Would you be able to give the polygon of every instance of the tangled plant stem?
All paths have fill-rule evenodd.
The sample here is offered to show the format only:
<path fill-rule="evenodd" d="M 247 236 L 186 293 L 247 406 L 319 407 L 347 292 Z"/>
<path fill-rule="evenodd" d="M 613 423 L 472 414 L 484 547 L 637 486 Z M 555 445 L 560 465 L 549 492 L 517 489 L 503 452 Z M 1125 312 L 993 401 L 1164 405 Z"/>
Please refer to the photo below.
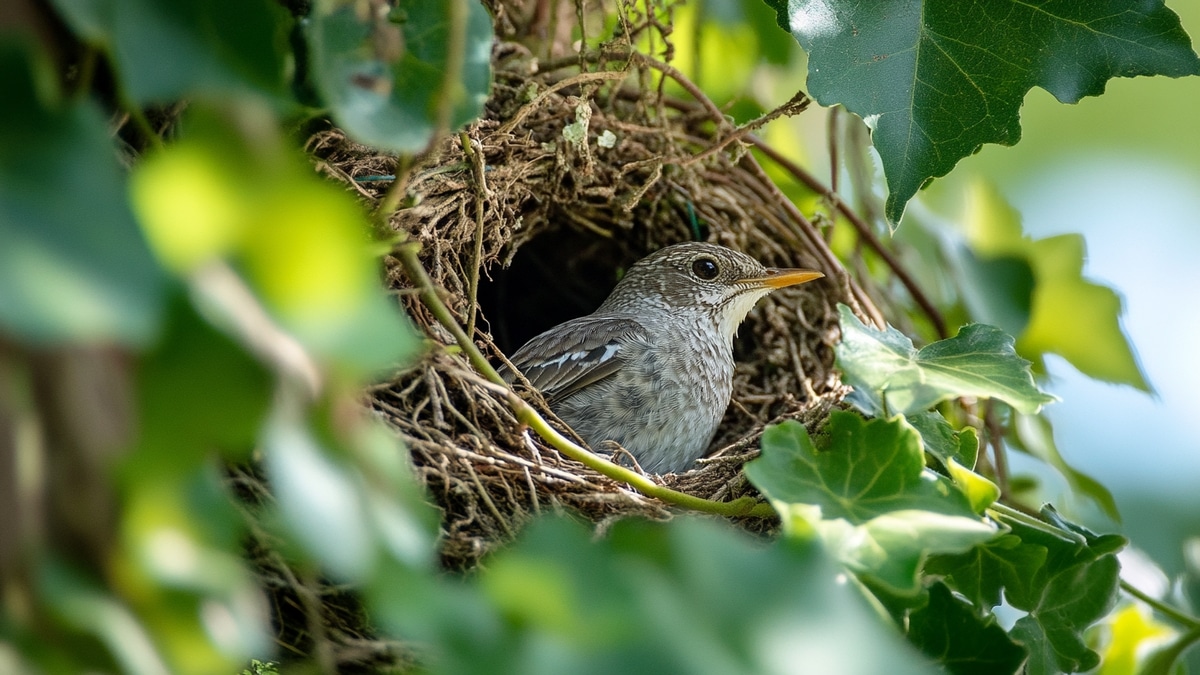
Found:
<path fill-rule="evenodd" d="M 481 385 L 502 396 L 519 420 L 528 426 L 558 451 L 613 480 L 625 483 L 645 495 L 682 508 L 729 517 L 745 516 L 763 518 L 775 516 L 775 510 L 768 504 L 747 496 L 728 502 L 719 502 L 698 497 L 664 487 L 644 475 L 609 461 L 576 444 L 553 428 L 537 411 L 514 392 L 487 360 L 439 297 L 435 285 L 419 259 L 420 243 L 405 240 L 396 247 L 395 252 L 410 279 L 418 287 L 422 301 L 435 317 L 454 337 L 458 345 L 471 363 L 486 379 Z"/>

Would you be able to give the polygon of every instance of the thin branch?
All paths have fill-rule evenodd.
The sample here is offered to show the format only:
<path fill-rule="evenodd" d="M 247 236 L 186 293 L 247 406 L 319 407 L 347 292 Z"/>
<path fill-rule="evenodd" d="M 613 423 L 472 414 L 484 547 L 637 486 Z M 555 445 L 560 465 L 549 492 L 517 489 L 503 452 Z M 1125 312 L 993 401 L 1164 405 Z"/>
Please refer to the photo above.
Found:
<path fill-rule="evenodd" d="M 740 140 L 748 136 L 754 131 L 781 116 L 791 116 L 801 113 L 807 108 L 811 101 L 803 92 L 798 92 L 791 100 L 761 116 L 738 127 L 735 131 L 703 151 L 688 158 L 679 164 L 685 166 L 702 160 L 720 151 L 736 140 Z"/>
<path fill-rule="evenodd" d="M 478 302 L 477 296 L 482 258 L 482 247 L 484 235 L 484 218 L 485 208 L 484 201 L 491 196 L 486 180 L 482 145 L 464 132 L 459 135 L 463 150 L 471 161 L 476 188 L 475 199 L 475 212 L 476 228 L 471 268 L 468 283 L 467 335 L 474 336 Z"/>
<path fill-rule="evenodd" d="M 1133 586 L 1122 578 L 1119 585 L 1123 591 L 1133 597 L 1182 626 L 1192 630 L 1200 629 L 1200 619 L 1191 616 L 1149 595 Z"/>
<path fill-rule="evenodd" d="M 838 134 L 839 126 L 838 126 L 840 106 L 834 105 L 829 109 L 827 138 L 830 167 L 830 180 L 828 192 L 835 194 L 839 193 L 840 156 Z"/>
<path fill-rule="evenodd" d="M 522 122 L 529 113 L 536 109 L 550 96 L 562 89 L 574 85 L 600 81 L 622 80 L 629 75 L 623 71 L 600 71 L 596 72 L 586 72 L 560 81 L 549 87 L 529 103 L 521 107 L 512 118 L 495 133 L 500 134 L 508 133 Z"/>
<path fill-rule="evenodd" d="M 984 423 L 989 435 L 989 443 L 992 447 L 994 460 L 993 467 L 997 484 L 1002 495 L 1009 496 L 1009 476 L 1006 453 L 1003 442 L 1004 431 L 1001 426 L 993 401 L 989 398 L 984 405 Z"/>
<path fill-rule="evenodd" d="M 876 253 L 880 256 L 897 277 L 932 324 L 939 338 L 949 337 L 944 317 L 897 258 L 882 243 L 867 223 L 836 194 L 824 186 L 806 170 L 786 157 L 757 137 L 749 136 L 750 142 L 765 155 L 812 190 L 820 194 L 851 223 L 863 241 Z"/>
<path fill-rule="evenodd" d="M 382 224 L 386 225 L 386 217 L 398 209 L 401 201 L 406 193 L 408 181 L 415 161 L 412 155 L 402 154 L 398 156 L 394 179 L 384 196 L 380 201 L 375 212 L 376 216 Z"/>
<path fill-rule="evenodd" d="M 440 95 L 436 102 L 436 115 L 434 132 L 429 147 L 433 147 L 449 130 L 451 118 L 455 104 L 465 97 L 465 90 L 462 80 L 462 73 L 465 62 L 466 40 L 466 27 L 468 15 L 467 0 L 444 0 L 447 4 L 447 28 L 446 51 L 443 79 L 439 89 Z"/>

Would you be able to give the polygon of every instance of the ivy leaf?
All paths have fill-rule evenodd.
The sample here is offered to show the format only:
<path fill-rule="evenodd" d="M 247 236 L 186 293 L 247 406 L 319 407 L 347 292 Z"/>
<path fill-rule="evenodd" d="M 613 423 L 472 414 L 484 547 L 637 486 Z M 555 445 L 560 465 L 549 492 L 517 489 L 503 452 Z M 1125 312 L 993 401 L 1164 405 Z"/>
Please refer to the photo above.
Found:
<path fill-rule="evenodd" d="M 793 421 L 768 428 L 763 437 L 761 457 L 745 465 L 746 476 L 770 499 L 794 534 L 814 530 L 846 565 L 858 572 L 870 574 L 899 594 L 918 592 L 917 571 L 928 553 L 964 551 L 994 536 L 995 528 L 976 517 L 966 497 L 947 479 L 925 470 L 919 435 L 901 417 L 866 421 L 854 413 L 836 412 L 830 418 L 827 449 L 818 452 L 803 426 Z"/>
<path fill-rule="evenodd" d="M 942 576 L 959 593 L 966 597 L 978 611 L 985 611 L 1001 604 L 1003 590 L 1018 598 L 1030 598 L 1034 594 L 1031 585 L 1035 575 L 1045 562 L 1048 554 L 1046 547 L 1025 542 L 1017 535 L 1006 534 L 964 553 L 931 557 L 925 565 L 925 573 Z"/>
<path fill-rule="evenodd" d="M 1074 566 L 1056 575 L 1046 589 L 1038 605 L 1026 616 L 1018 620 L 1012 631 L 1012 636 L 1030 648 L 1029 675 L 1036 675 L 1086 671 L 1095 667 L 1100 663 L 1099 655 L 1087 646 L 1082 635 L 1084 629 L 1107 614 L 1115 602 L 1115 590 L 1119 581 L 1119 563 L 1114 555 L 1108 555 L 1091 564 Z"/>
<path fill-rule="evenodd" d="M 1126 544 L 1125 538 L 1115 535 L 1096 535 L 1059 517 L 1052 509 L 1046 507 L 1041 515 L 1060 531 L 1055 533 L 1017 521 L 1006 521 L 1022 542 L 1046 547 L 1047 561 L 1039 568 L 1029 584 L 1030 593 L 1026 596 L 1007 589 L 1005 597 L 1013 607 L 1027 611 L 1028 615 L 1017 622 L 1010 634 L 1030 649 L 1028 672 L 1032 675 L 1089 670 L 1099 664 L 1099 656 L 1086 645 L 1082 634 L 1088 627 L 1106 615 L 1115 604 L 1118 596 L 1120 565 L 1115 554 Z"/>
<path fill-rule="evenodd" d="M 425 148 L 443 123 L 453 130 L 480 116 L 490 87 L 491 19 L 478 0 L 455 0 L 451 2 L 404 0 L 386 16 L 360 13 L 354 3 L 319 2 L 312 15 L 308 33 L 315 84 L 338 124 L 361 143 L 402 153 L 415 153 Z M 452 34 L 455 21 L 462 21 L 461 54 L 453 56 L 448 52 L 456 47 Z M 448 78 L 445 69 L 459 57 L 459 70 Z M 455 8 L 461 9 L 461 16 L 455 16 Z"/>
<path fill-rule="evenodd" d="M 1069 234 L 1034 240 L 1024 235 L 1019 215 L 992 186 L 977 182 L 969 189 L 966 209 L 961 218 L 969 246 L 980 256 L 991 260 L 1014 258 L 1028 262 L 1034 281 L 1028 323 L 1019 334 L 1017 348 L 1023 355 L 1037 359 L 1046 353 L 1057 353 L 1086 375 L 1109 382 L 1127 384 L 1149 393 L 1151 388 L 1120 325 L 1121 299 L 1112 289 L 1087 280 L 1082 273 L 1085 256 L 1084 240 L 1081 235 Z"/>
<path fill-rule="evenodd" d="M 924 653 L 934 658 L 951 673 L 977 675 L 1009 675 L 1016 673 L 1028 654 L 1022 646 L 1014 642 L 992 616 L 982 618 L 972 611 L 971 606 L 954 596 L 946 584 L 936 583 L 930 587 L 928 605 L 909 614 L 908 638 Z"/>
<path fill-rule="evenodd" d="M 951 459 L 967 469 L 974 469 L 979 451 L 979 440 L 976 430 L 969 426 L 956 431 L 939 411 L 927 411 L 904 416 L 909 424 L 920 433 L 925 450 L 936 457 L 939 461 L 946 465 Z"/>
<path fill-rule="evenodd" d="M 908 200 L 930 179 L 947 174 L 960 159 L 976 152 L 983 143 L 1016 144 L 1021 134 L 1018 111 L 1028 90 L 1038 85 L 1066 104 L 1102 93 L 1109 78 L 1145 75 L 1181 76 L 1200 73 L 1200 63 L 1177 16 L 1158 0 L 1134 6 L 1121 0 L 1087 3 L 1028 4 L 997 0 L 977 0 L 965 5 L 954 0 L 915 0 L 861 3 L 853 0 L 765 0 L 776 12 L 779 25 L 790 32 L 809 54 L 808 90 L 823 106 L 842 105 L 869 122 L 889 187 L 885 216 L 898 223 Z"/>
<path fill-rule="evenodd" d="M 911 340 L 891 326 L 882 331 L 867 327 L 845 305 L 839 305 L 843 339 L 836 349 L 837 360 L 846 380 L 871 404 L 873 413 L 911 413 L 924 411 L 942 401 L 962 396 L 989 397 L 1002 400 L 1020 411 L 1032 414 L 1040 410 L 1041 406 L 1057 399 L 1038 390 L 1030 373 L 1029 362 L 1016 355 L 1012 338 L 994 327 L 978 324 L 967 325 L 954 337 L 936 342 L 916 351 Z"/>

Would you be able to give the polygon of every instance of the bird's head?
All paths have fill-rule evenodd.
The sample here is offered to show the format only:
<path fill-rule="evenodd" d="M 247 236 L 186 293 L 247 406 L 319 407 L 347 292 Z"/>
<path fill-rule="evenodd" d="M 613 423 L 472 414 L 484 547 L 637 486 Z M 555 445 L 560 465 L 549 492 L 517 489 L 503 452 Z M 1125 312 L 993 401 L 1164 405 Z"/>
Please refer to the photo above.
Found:
<path fill-rule="evenodd" d="M 731 340 L 738 326 L 760 298 L 777 289 L 810 281 L 825 276 L 820 272 L 802 269 L 767 268 L 746 254 L 713 244 L 692 242 L 668 246 L 653 253 L 632 265 L 601 308 L 608 311 L 643 312 L 661 311 L 676 315 L 696 313 L 711 318 L 722 334 Z"/>

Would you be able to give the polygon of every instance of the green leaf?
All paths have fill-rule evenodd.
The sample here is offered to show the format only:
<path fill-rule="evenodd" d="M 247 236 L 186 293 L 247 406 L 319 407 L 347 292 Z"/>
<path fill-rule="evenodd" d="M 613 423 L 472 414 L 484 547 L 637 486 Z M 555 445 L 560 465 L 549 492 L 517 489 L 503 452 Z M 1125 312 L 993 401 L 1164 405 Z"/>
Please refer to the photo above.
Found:
<path fill-rule="evenodd" d="M 474 660 L 462 672 L 557 673 L 691 673 L 704 674 L 790 672 L 804 664 L 804 671 L 818 673 L 932 673 L 928 662 L 902 641 L 888 622 L 871 609 L 856 585 L 838 581 L 841 570 L 814 545 L 787 539 L 767 546 L 718 523 L 682 517 L 668 524 L 626 520 L 614 525 L 609 535 L 597 542 L 588 528 L 562 519 L 536 521 L 517 544 L 491 558 L 480 576 L 482 587 L 507 619 L 509 632 L 478 640 L 468 647 Z"/>
<path fill-rule="evenodd" d="M 1031 358 L 1039 358 L 1046 353 L 1057 353 L 1086 375 L 1109 382 L 1128 384 L 1144 391 L 1152 390 L 1118 321 L 1122 311 L 1121 299 L 1113 290 L 1085 279 L 1082 273 L 1085 256 L 1084 241 L 1081 235 L 1070 234 L 1035 240 L 1024 236 L 1019 215 L 993 187 L 976 181 L 969 190 L 966 209 L 961 218 L 970 246 L 981 256 L 991 259 L 1013 258 L 1026 261 L 1032 271 L 1034 283 L 1028 325 L 1018 334 L 1017 350 Z"/>
<path fill-rule="evenodd" d="M 165 331 L 160 343 L 144 355 L 138 374 L 139 437 L 135 450 L 122 465 L 122 476 L 132 483 L 178 480 L 195 472 L 210 461 L 215 451 L 234 461 L 246 461 L 254 447 L 271 401 L 275 382 L 267 370 L 241 347 L 200 317 L 182 294 L 178 292 L 171 304 Z"/>
<path fill-rule="evenodd" d="M 1047 560 L 1047 547 L 1025 542 L 1018 535 L 1006 534 L 962 554 L 933 556 L 926 562 L 925 573 L 943 576 L 955 590 L 966 597 L 980 613 L 1000 605 L 1003 589 L 1016 598 L 1030 598 L 1033 594 L 1032 583 L 1037 572 Z"/>
<path fill-rule="evenodd" d="M 1118 596 L 1120 565 L 1115 554 L 1125 543 L 1124 538 L 1116 535 L 1098 536 L 1064 520 L 1051 510 L 1045 509 L 1042 516 L 1062 531 L 1079 535 L 1076 540 L 1019 522 L 1007 521 L 1014 533 L 1027 543 L 1044 546 L 1048 552 L 1046 562 L 1033 577 L 1027 596 L 1006 590 L 1006 598 L 1012 606 L 1030 612 L 1018 621 L 1010 633 L 1030 650 L 1028 672 L 1032 675 L 1089 670 L 1099 663 L 1099 655 L 1089 648 L 1083 638 L 1083 631 L 1107 614 L 1115 604 Z"/>
<path fill-rule="evenodd" d="M 137 104 L 169 103 L 185 96 L 215 98 L 233 93 L 280 96 L 284 93 L 283 32 L 287 19 L 283 9 L 270 0 L 87 0 L 51 0 L 79 36 L 110 55 L 125 93 Z"/>
<path fill-rule="evenodd" d="M 980 618 L 970 605 L 955 597 L 944 584 L 936 583 L 929 588 L 928 605 L 909 614 L 908 638 L 923 652 L 933 658 L 949 672 L 964 675 L 1011 675 L 1017 672 L 1026 657 L 1026 649 L 1012 641 L 1002 627 L 996 624 L 994 617 Z"/>
<path fill-rule="evenodd" d="M 404 0 L 386 17 L 361 13 L 355 3 L 324 0 L 317 3 L 308 32 L 315 84 L 338 124 L 359 142 L 401 153 L 418 153 L 428 145 L 442 122 L 452 131 L 479 116 L 490 89 L 491 19 L 477 0 L 454 0 L 443 2 Z M 456 20 L 462 33 L 462 43 L 456 46 L 452 38 Z M 446 68 L 458 59 L 460 71 L 447 77 Z M 452 57 L 450 50 L 456 47 L 462 52 Z M 446 119 L 440 119 L 442 109 L 447 111 Z"/>
<path fill-rule="evenodd" d="M 926 0 L 906 2 L 859 2 L 851 0 L 766 0 L 777 11 L 777 22 L 794 36 L 809 55 L 808 90 L 823 106 L 842 105 L 869 122 L 889 186 L 885 216 L 898 223 L 908 201 L 928 179 L 947 174 L 960 159 L 976 152 L 983 143 L 1016 144 L 1021 134 L 1018 112 L 1026 93 L 1035 85 L 1044 88 L 1061 101 L 1073 103 L 1085 96 L 1099 95 L 1110 78 L 1161 74 L 1175 77 L 1200 73 L 1200 64 L 1176 15 L 1157 0 L 1134 7 L 1122 0 L 1086 3 L 1025 4 L 999 0 L 976 0 L 966 5 L 954 0 Z"/>
<path fill-rule="evenodd" d="M 920 510 L 975 519 L 964 496 L 946 479 L 926 471 L 919 435 L 902 418 L 865 420 L 852 412 L 836 411 L 829 418 L 827 449 L 818 452 L 803 425 L 793 421 L 767 427 L 762 438 L 762 456 L 746 464 L 746 476 L 772 501 L 819 505 L 826 519 L 842 518 L 853 524 L 862 524 L 879 515 L 904 510 Z"/>
<path fill-rule="evenodd" d="M 1024 644 L 1030 651 L 1030 660 L 1026 671 L 1031 675 L 1050 675 L 1062 672 L 1077 672 L 1089 670 L 1100 664 L 1099 655 L 1088 647 L 1082 637 L 1082 630 L 1104 616 L 1111 608 L 1114 595 L 1107 591 L 1115 588 L 1119 580 L 1119 564 L 1114 556 L 1108 556 L 1091 565 L 1080 567 L 1058 577 L 1045 593 L 1042 602 L 1028 615 L 1018 620 L 1012 631 L 1013 638 Z"/>
<path fill-rule="evenodd" d="M 1111 633 L 1111 638 L 1104 650 L 1102 664 L 1098 675 L 1120 675 L 1138 673 L 1142 675 L 1152 675 L 1147 671 L 1138 669 L 1139 661 L 1152 661 L 1154 659 L 1139 658 L 1139 652 L 1145 654 L 1149 645 L 1160 644 L 1178 635 L 1171 627 L 1156 620 L 1149 609 L 1142 604 L 1130 604 L 1115 612 L 1105 621 Z M 1161 670 L 1163 675 L 1171 671 Z"/>
<path fill-rule="evenodd" d="M 940 552 L 961 552 L 995 536 L 995 528 L 976 517 L 966 497 L 947 479 L 926 470 L 919 435 L 900 417 L 867 421 L 852 412 L 834 412 L 830 419 L 827 450 L 817 451 L 803 426 L 793 421 L 767 428 L 763 436 L 761 457 L 745 465 L 746 475 L 771 501 L 792 533 L 816 532 L 835 555 L 855 571 L 871 575 L 899 594 L 919 591 L 917 573 L 926 554 Z"/>
<path fill-rule="evenodd" d="M 944 465 L 952 460 L 964 467 L 972 469 L 976 466 L 979 449 L 979 441 L 977 433 L 973 427 L 967 426 L 960 430 L 954 430 L 942 414 L 935 410 L 905 415 L 909 424 L 920 433 L 925 451 L 935 456 Z"/>
<path fill-rule="evenodd" d="M 101 111 L 87 101 L 68 106 L 44 94 L 55 86 L 37 58 L 11 41 L 0 41 L 0 81 L 5 82 L 5 102 L 0 108 L 0 252 L 0 331 L 43 346 L 62 342 L 108 341 L 131 345 L 146 345 L 156 335 L 161 319 L 165 280 L 134 220 L 126 200 L 126 182 Z"/>
<path fill-rule="evenodd" d="M 990 480 L 961 465 L 956 461 L 952 459 L 945 465 L 953 481 L 967 497 L 974 512 L 981 514 L 999 498 L 1001 493 L 999 487 Z"/>
<path fill-rule="evenodd" d="M 924 411 L 942 401 L 963 396 L 998 398 L 1022 412 L 1035 413 L 1044 405 L 1057 399 L 1038 390 L 1029 369 L 1029 363 L 1015 354 L 1012 338 L 994 327 L 978 324 L 966 325 L 955 337 L 930 344 L 918 351 L 909 339 L 890 325 L 882 331 L 867 327 L 845 305 L 839 305 L 843 339 L 836 349 L 837 361 L 847 383 L 854 387 L 875 408 L 870 412 L 909 413 Z"/>
<path fill-rule="evenodd" d="M 379 261 L 365 213 L 347 192 L 315 176 L 300 154 L 286 149 L 283 139 L 251 122 L 269 114 L 262 105 L 246 104 L 220 109 L 194 104 L 185 116 L 181 139 L 140 161 L 132 178 L 133 203 L 157 255 L 178 274 L 188 275 L 217 259 L 234 262 L 273 317 L 315 354 L 329 358 L 342 374 L 370 374 L 412 357 L 420 346 L 415 330 L 378 282 Z M 275 152 L 256 151 L 262 146 Z"/>

